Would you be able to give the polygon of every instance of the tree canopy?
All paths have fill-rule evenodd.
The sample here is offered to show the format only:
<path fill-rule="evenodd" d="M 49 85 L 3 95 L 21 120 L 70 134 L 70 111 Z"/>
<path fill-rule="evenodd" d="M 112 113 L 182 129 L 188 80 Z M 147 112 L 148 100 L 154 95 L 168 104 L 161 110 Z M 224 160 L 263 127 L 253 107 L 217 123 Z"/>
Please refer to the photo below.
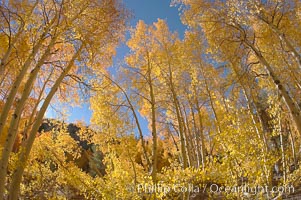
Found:
<path fill-rule="evenodd" d="M 120 0 L 81 0 L 37 1 L 0 1 L 0 188 L 0 199 L 132 199 L 284 199 L 301 188 L 300 148 L 301 142 L 301 7 L 300 0 L 226 0 L 173 0 L 171 4 L 178 7 L 182 22 L 187 28 L 182 39 L 177 32 L 171 31 L 166 20 L 160 19 L 150 25 L 140 19 L 134 28 L 128 26 L 131 14 Z M 91 124 L 86 125 L 82 122 L 66 123 L 59 119 L 46 119 L 45 113 L 50 106 L 63 113 L 67 111 L 58 105 L 65 102 L 69 106 L 81 104 L 83 95 L 87 95 L 92 112 Z M 120 64 L 112 63 L 117 47 L 122 41 L 127 45 L 129 51 Z M 236 191 L 244 187 L 249 187 L 248 191 Z M 107 70 L 112 65 L 115 70 Z"/>

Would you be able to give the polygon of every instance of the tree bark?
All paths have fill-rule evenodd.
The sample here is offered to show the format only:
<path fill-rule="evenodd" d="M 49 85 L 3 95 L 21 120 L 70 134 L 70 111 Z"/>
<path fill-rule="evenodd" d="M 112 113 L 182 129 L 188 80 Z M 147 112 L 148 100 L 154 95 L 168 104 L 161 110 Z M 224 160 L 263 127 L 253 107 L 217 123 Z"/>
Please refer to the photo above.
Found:
<path fill-rule="evenodd" d="M 7 50 L 2 58 L 0 62 L 0 78 L 1 80 L 3 75 L 4 76 L 5 69 L 6 65 L 14 47 L 15 47 L 16 42 L 20 39 L 20 37 L 24 30 L 25 24 L 26 19 L 22 19 L 21 21 L 21 25 L 18 30 L 14 37 L 9 39 L 10 40 L 8 49 Z M 26 15 L 26 18 L 30 17 L 30 16 L 34 10 L 37 5 L 39 1 L 36 1 L 29 13 L 27 17 Z"/>
<path fill-rule="evenodd" d="M 144 156 L 146 160 L 148 168 L 150 169 L 151 167 L 151 163 L 148 156 L 146 148 L 145 143 L 143 136 L 142 128 L 141 128 L 139 120 L 137 114 L 133 105 L 129 97 L 124 89 L 115 81 L 109 77 L 103 74 L 103 76 L 104 76 L 108 79 L 119 88 L 125 97 L 133 114 L 135 121 L 135 122 L 137 126 L 140 138 L 143 151 Z"/>
<path fill-rule="evenodd" d="M 262 55 L 261 53 L 252 43 L 245 39 L 244 42 L 247 46 L 251 48 L 257 57 L 260 62 L 260 63 L 264 65 L 267 71 L 272 79 L 274 83 L 284 100 L 296 126 L 299 135 L 301 135 L 301 116 L 300 111 L 297 105 L 296 106 L 293 100 L 279 78 L 275 73 L 273 69 L 267 61 Z"/>
<path fill-rule="evenodd" d="M 24 64 L 11 89 L 5 104 L 2 110 L 0 118 L 0 135 L 2 135 L 4 126 L 6 123 L 8 116 L 10 110 L 13 104 L 15 97 L 20 86 L 27 73 L 28 70 L 34 58 L 40 49 L 45 39 L 46 34 L 48 33 L 54 23 L 57 19 L 57 14 L 52 21 L 46 26 L 44 31 L 41 35 L 37 43 L 33 48 L 32 52 L 28 57 Z M 1 190 L 0 193 L 1 195 Z"/>
<path fill-rule="evenodd" d="M 202 117 L 200 105 L 196 95 L 196 89 L 194 85 L 195 101 L 195 103 L 197 107 L 198 120 L 199 126 L 199 132 L 201 140 L 201 144 L 202 166 L 203 170 L 205 169 L 206 165 L 206 151 L 205 142 L 204 131 Z"/>
<path fill-rule="evenodd" d="M 71 70 L 76 59 L 80 54 L 82 50 L 84 45 L 82 43 L 81 45 L 77 51 L 69 62 L 68 65 L 61 74 L 55 82 L 47 96 L 39 112 L 38 113 L 36 120 L 31 130 L 25 147 L 21 152 L 19 156 L 18 161 L 19 164 L 16 169 L 13 175 L 9 190 L 9 200 L 17 200 L 19 195 L 20 185 L 22 178 L 23 173 L 31 150 L 39 128 L 42 122 L 43 118 L 44 115 L 50 103 L 58 88 L 62 82 L 65 77 L 69 72 Z"/>
<path fill-rule="evenodd" d="M 204 165 L 203 160 L 204 156 L 202 150 L 202 148 L 200 144 L 200 135 L 199 133 L 200 131 L 197 125 L 195 114 L 192 104 L 190 102 L 190 107 L 193 123 L 195 135 L 194 139 L 195 145 L 195 152 L 197 161 L 196 165 L 197 164 L 196 168 L 198 168 L 202 167 L 202 170 L 204 170 Z"/>
<path fill-rule="evenodd" d="M 22 112 L 26 102 L 29 96 L 34 83 L 36 79 L 41 66 L 45 63 L 44 62 L 50 54 L 50 50 L 54 45 L 56 40 L 55 36 L 51 41 L 40 60 L 38 61 L 37 65 L 31 72 L 29 78 L 26 83 L 25 87 L 20 100 L 17 102 L 17 106 L 15 110 L 12 118 L 10 122 L 10 125 L 8 130 L 8 134 L 6 138 L 3 150 L 1 157 L 0 166 L 0 196 L 2 196 L 5 188 L 6 177 L 7 173 L 7 168 L 9 160 L 10 153 L 12 152 L 13 145 L 18 132 L 18 127 Z"/>
<path fill-rule="evenodd" d="M 151 176 L 152 174 L 153 183 L 156 184 L 157 180 L 157 170 L 158 158 L 157 151 L 158 153 L 157 144 L 157 139 L 156 120 L 156 107 L 155 109 L 156 102 L 154 93 L 153 84 L 151 73 L 151 67 L 150 58 L 148 54 L 147 56 L 147 61 L 148 73 L 147 71 L 148 77 L 149 91 L 151 107 L 151 122 L 153 143 L 152 148 L 152 169 Z M 155 196 L 155 200 L 156 198 L 156 194 L 154 194 Z"/>
<path fill-rule="evenodd" d="M 297 51 L 292 44 L 287 38 L 284 33 L 281 32 L 278 27 L 273 24 L 268 22 L 264 20 L 263 20 L 279 38 L 282 42 L 284 42 L 287 47 L 288 47 L 289 51 L 291 51 L 293 56 L 294 56 L 297 62 L 300 69 L 301 69 L 301 56 Z"/>

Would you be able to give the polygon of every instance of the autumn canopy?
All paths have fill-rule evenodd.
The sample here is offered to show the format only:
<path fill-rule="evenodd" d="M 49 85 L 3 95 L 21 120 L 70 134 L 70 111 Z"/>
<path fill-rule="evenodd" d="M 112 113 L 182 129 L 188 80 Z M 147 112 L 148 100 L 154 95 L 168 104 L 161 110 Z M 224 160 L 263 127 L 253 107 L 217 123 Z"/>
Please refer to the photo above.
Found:
<path fill-rule="evenodd" d="M 297 0 L 174 0 L 169 3 L 178 8 L 182 23 L 186 28 L 183 38 L 169 28 L 167 20 L 159 19 L 150 25 L 140 19 L 134 27 L 129 27 L 129 20 L 135 16 L 126 8 L 126 1 L 112 0 L 33 0 L 22 1 L 0 1 L 0 199 L 165 199 L 284 199 L 298 193 L 301 183 L 301 82 L 301 2 Z M 65 122 L 66 108 L 89 103 L 93 114 L 89 125 L 80 121 L 69 123 Z M 121 62 L 113 62 L 117 47 L 123 43 L 127 45 L 128 52 Z M 50 108 L 60 114 L 54 119 L 47 118 L 46 113 Z M 236 190 L 240 187 L 256 188 L 256 192 Z"/>

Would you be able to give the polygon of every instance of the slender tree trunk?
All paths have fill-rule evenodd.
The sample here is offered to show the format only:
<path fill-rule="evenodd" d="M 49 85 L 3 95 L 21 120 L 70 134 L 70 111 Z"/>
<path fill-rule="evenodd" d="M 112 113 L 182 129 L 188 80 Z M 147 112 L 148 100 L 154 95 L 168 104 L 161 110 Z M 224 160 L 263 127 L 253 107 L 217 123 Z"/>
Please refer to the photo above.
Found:
<path fill-rule="evenodd" d="M 32 52 L 28 57 L 21 69 L 21 70 L 14 83 L 7 98 L 6 102 L 2 110 L 0 118 L 0 135 L 4 134 L 3 133 L 3 129 L 7 121 L 9 112 L 13 104 L 15 97 L 20 86 L 27 73 L 28 70 L 34 58 L 40 49 L 45 39 L 46 34 L 47 34 L 56 20 L 57 18 L 57 14 L 52 21 L 46 26 L 37 43 L 33 48 Z M 2 192 L 3 191 L 0 191 L 0 196 Z M 0 169 L 0 170 L 4 170 L 2 169 Z"/>
<path fill-rule="evenodd" d="M 7 64 L 9 58 L 16 43 L 19 39 L 20 36 L 24 29 L 24 25 L 25 25 L 23 22 L 22 24 L 15 36 L 11 41 L 9 44 L 9 46 L 3 57 L 0 61 L 0 79 L 4 78 L 5 68 Z"/>
<path fill-rule="evenodd" d="M 297 51 L 292 44 L 287 38 L 284 33 L 281 32 L 278 27 L 271 23 L 268 23 L 268 25 L 279 38 L 282 42 L 284 42 L 287 47 L 288 47 L 289 51 L 291 51 L 293 56 L 294 56 L 297 62 L 300 69 L 301 69 L 301 56 Z"/>
<path fill-rule="evenodd" d="M 193 123 L 195 135 L 194 140 L 196 149 L 195 147 L 196 160 L 197 162 L 196 164 L 198 165 L 195 167 L 200 168 L 202 165 L 202 170 L 204 170 L 203 159 L 202 148 L 200 144 L 200 136 L 199 131 L 200 131 L 197 125 L 195 114 L 195 113 L 191 104 L 190 103 L 190 107 Z"/>
<path fill-rule="evenodd" d="M 13 145 L 18 132 L 18 127 L 23 109 L 27 100 L 29 96 L 34 83 L 36 79 L 41 66 L 45 63 L 44 62 L 50 54 L 50 51 L 54 45 L 56 40 L 55 36 L 51 41 L 40 60 L 38 61 L 37 65 L 31 72 L 29 78 L 26 83 L 25 87 L 20 100 L 17 102 L 17 106 L 13 115 L 13 117 L 11 120 L 10 125 L 8 130 L 8 134 L 6 138 L 3 151 L 1 156 L 0 169 L 0 196 L 3 194 L 5 187 L 6 178 L 7 174 L 7 168 L 9 160 L 10 153 L 12 152 Z"/>
<path fill-rule="evenodd" d="M 291 142 L 291 147 L 293 158 L 294 170 L 297 169 L 298 161 L 296 154 L 295 146 L 295 142 L 294 137 L 291 130 L 290 131 L 290 126 L 289 124 L 287 125 L 289 129 L 288 133 L 289 131 L 289 135 Z"/>
<path fill-rule="evenodd" d="M 260 134 L 260 130 L 258 128 L 255 116 L 253 112 L 252 113 L 253 107 L 251 103 L 250 98 L 250 97 L 247 91 L 245 84 L 241 78 L 240 76 L 239 78 L 239 73 L 235 65 L 233 64 L 232 63 L 232 68 L 239 81 L 240 85 L 241 85 L 244 96 L 247 103 L 247 105 L 248 113 L 250 114 L 252 121 L 254 127 L 257 135 L 259 139 L 262 139 L 265 149 L 263 152 L 267 152 L 268 150 L 268 143 L 266 137 L 266 136 L 263 130 L 264 130 L 263 125 L 260 119 L 257 119 L 261 122 L 262 128 L 261 126 L 262 134 Z M 256 107 L 256 111 L 258 114 L 258 110 Z M 249 75 L 247 74 L 246 75 L 249 79 Z"/>
<path fill-rule="evenodd" d="M 194 139 L 192 139 L 196 137 L 195 136 L 193 133 L 193 123 L 189 123 L 189 116 L 187 112 L 186 113 L 185 108 L 183 108 L 184 110 L 186 122 L 185 125 L 186 123 L 187 134 L 188 132 L 188 138 L 187 138 L 190 145 L 190 149 L 189 149 L 192 159 L 191 157 L 192 161 L 190 162 L 193 162 L 195 167 L 197 168 L 198 166 L 198 159 L 197 144 L 196 144 Z M 191 124 L 192 125 L 190 128 L 189 124 Z"/>
<path fill-rule="evenodd" d="M 187 113 L 184 107 L 185 106 L 182 106 L 183 108 L 181 113 L 184 113 L 184 116 L 182 118 L 184 122 L 183 125 L 184 125 L 184 129 L 186 145 L 186 149 L 188 161 L 188 166 L 195 166 L 194 164 L 196 160 L 195 155 L 194 153 L 193 155 L 194 144 L 193 146 L 193 141 L 191 136 L 192 136 L 189 125 L 189 121 Z M 185 122 L 184 119 L 184 118 L 185 116 Z"/>
<path fill-rule="evenodd" d="M 43 118 L 44 115 L 50 103 L 58 88 L 62 82 L 65 77 L 69 72 L 72 68 L 76 59 L 80 54 L 82 50 L 84 45 L 82 43 L 80 47 L 69 62 L 68 66 L 63 71 L 55 82 L 47 96 L 39 112 L 38 113 L 36 120 L 30 132 L 28 140 L 26 141 L 26 145 L 24 149 L 23 148 L 19 156 L 18 162 L 19 164 L 16 169 L 11 181 L 9 193 L 9 199 L 12 200 L 17 200 L 19 195 L 20 185 L 25 167 L 34 141 L 36 137 L 38 130 L 42 122 Z"/>
<path fill-rule="evenodd" d="M 187 151 L 186 153 L 184 129 L 183 124 L 183 120 L 181 116 L 180 106 L 179 103 L 176 92 L 175 92 L 172 73 L 170 62 L 168 62 L 168 69 L 169 75 L 168 79 L 169 85 L 171 92 L 172 96 L 172 100 L 175 107 L 176 113 L 179 129 L 180 142 L 181 154 L 183 161 L 183 167 L 184 169 L 188 167 Z"/>
<path fill-rule="evenodd" d="M 188 160 L 186 155 L 185 142 L 184 130 L 183 127 L 182 120 L 179 108 L 178 100 L 175 93 L 173 86 L 171 86 L 172 96 L 173 102 L 175 107 L 176 113 L 179 129 L 180 143 L 181 153 L 183 161 L 183 167 L 184 169 L 188 167 Z"/>
<path fill-rule="evenodd" d="M 171 131 L 169 125 L 167 129 L 169 134 L 173 141 L 173 143 L 178 153 L 180 151 L 176 141 Z M 172 127 L 174 128 L 173 124 Z M 177 132 L 176 129 L 175 131 Z"/>
<path fill-rule="evenodd" d="M 157 139 L 156 120 L 156 103 L 153 85 L 153 82 L 151 72 L 151 66 L 149 54 L 148 56 L 147 54 L 148 74 L 149 91 L 151 106 L 151 122 L 153 143 L 152 146 L 152 169 L 151 176 L 152 174 L 153 183 L 156 184 L 157 182 L 157 174 L 158 156 Z M 156 194 L 154 194 L 155 196 L 154 198 L 156 199 Z"/>
<path fill-rule="evenodd" d="M 295 104 L 293 100 L 290 96 L 289 93 L 284 86 L 279 78 L 275 73 L 273 69 L 269 64 L 266 59 L 262 56 L 261 52 L 250 42 L 248 40 L 244 40 L 244 43 L 251 48 L 256 55 L 260 62 L 260 63 L 264 65 L 267 71 L 278 89 L 286 104 L 295 123 L 299 135 L 301 135 L 301 116 L 300 111 L 296 104 Z"/>
<path fill-rule="evenodd" d="M 293 45 L 287 38 L 283 32 L 277 26 L 273 24 L 273 20 L 271 21 L 269 21 L 266 17 L 258 15 L 256 15 L 257 18 L 263 22 L 266 23 L 269 28 L 277 35 L 281 42 L 282 41 L 284 43 L 295 58 L 297 62 L 300 69 L 301 69 L 301 56 L 298 52 L 297 50 Z"/>
<path fill-rule="evenodd" d="M 286 181 L 286 158 L 284 145 L 283 136 L 283 132 L 281 120 L 281 112 L 282 112 L 281 110 L 278 117 L 279 119 L 278 118 L 279 122 L 279 126 L 280 140 L 281 156 L 281 161 L 283 169 L 283 180 L 285 184 Z"/>
<path fill-rule="evenodd" d="M 5 68 L 6 66 L 9 58 L 16 43 L 20 38 L 20 37 L 24 30 L 25 24 L 26 26 L 25 21 L 28 19 L 22 19 L 21 24 L 21 25 L 18 30 L 14 37 L 9 39 L 9 46 L 7 50 L 4 55 L 0 61 L 0 78 L 1 80 L 3 76 L 4 78 Z M 30 17 L 33 12 L 39 1 L 36 1 L 32 8 L 27 16 L 25 16 L 26 18 Z"/>
<path fill-rule="evenodd" d="M 139 120 L 137 114 L 133 105 L 129 97 L 126 92 L 117 82 L 113 80 L 109 77 L 104 74 L 102 75 L 104 76 L 108 79 L 119 88 L 125 97 L 133 114 L 135 121 L 135 122 L 137 126 L 140 138 L 143 151 L 144 156 L 146 160 L 148 168 L 149 170 L 151 167 L 151 163 L 148 156 L 146 148 L 145 143 L 143 136 L 142 128 L 141 128 Z"/>
<path fill-rule="evenodd" d="M 32 114 L 31 114 L 26 126 L 23 132 L 23 137 L 21 145 L 21 147 L 26 140 L 28 136 L 28 132 L 30 131 L 31 125 L 32 125 L 35 118 L 36 113 L 40 102 L 41 102 L 43 95 L 43 94 L 50 79 L 53 73 L 54 69 L 52 69 L 52 70 L 48 77 L 44 83 L 42 87 L 39 95 L 37 99 L 37 102 L 34 107 L 32 111 Z"/>
<path fill-rule="evenodd" d="M 205 140 L 203 124 L 201 110 L 200 106 L 199 101 L 196 94 L 196 87 L 194 86 L 195 99 L 195 103 L 197 108 L 198 119 L 199 127 L 199 132 L 201 140 L 201 144 L 202 160 L 202 164 L 203 170 L 205 169 L 206 165 L 206 153 Z"/>
<path fill-rule="evenodd" d="M 246 99 L 247 103 L 247 108 L 252 120 L 253 124 L 253 125 L 255 128 L 255 130 L 259 139 L 262 140 L 262 141 L 264 145 L 264 149 L 261 149 L 262 153 L 263 153 L 264 163 L 264 167 L 266 170 L 264 171 L 267 171 L 267 169 L 269 166 L 267 163 L 267 153 L 269 150 L 268 144 L 265 133 L 264 134 L 263 127 L 262 128 L 262 137 L 261 135 L 256 124 L 255 116 L 254 115 L 251 110 L 252 108 L 249 98 L 246 91 L 245 87 L 242 85 L 244 95 Z M 269 175 L 267 174 L 265 174 L 266 178 L 266 180 L 269 180 Z"/>
<path fill-rule="evenodd" d="M 208 83 L 206 79 L 208 77 L 206 77 L 204 72 L 203 67 L 204 66 L 200 65 L 201 71 L 204 78 L 204 82 L 206 91 L 208 95 L 211 108 L 212 109 L 214 118 L 215 124 L 217 128 L 218 133 L 221 133 L 221 130 L 219 118 L 218 118 L 215 106 L 214 105 L 212 95 L 210 91 Z"/>

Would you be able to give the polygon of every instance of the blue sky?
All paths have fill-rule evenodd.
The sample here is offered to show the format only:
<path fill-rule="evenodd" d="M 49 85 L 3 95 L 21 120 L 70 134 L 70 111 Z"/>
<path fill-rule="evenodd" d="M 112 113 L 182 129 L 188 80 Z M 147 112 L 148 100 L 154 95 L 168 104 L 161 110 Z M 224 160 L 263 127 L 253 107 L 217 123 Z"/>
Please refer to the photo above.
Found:
<path fill-rule="evenodd" d="M 158 18 L 167 20 L 170 30 L 179 32 L 180 36 L 183 36 L 185 29 L 180 20 L 178 9 L 177 7 L 170 7 L 170 0 L 124 0 L 125 5 L 129 9 L 134 12 L 134 17 L 131 21 L 131 26 L 135 26 L 138 21 L 139 20 L 143 20 L 148 24 L 150 24 L 157 21 Z"/>
<path fill-rule="evenodd" d="M 181 23 L 179 15 L 178 8 L 170 6 L 170 0 L 123 0 L 125 5 L 134 15 L 130 22 L 131 27 L 135 27 L 137 22 L 141 20 L 145 21 L 147 24 L 151 24 L 157 21 L 158 18 L 166 20 L 168 24 L 171 31 L 177 31 L 182 39 L 185 31 L 185 26 Z M 89 124 L 92 113 L 89 107 L 88 101 L 79 107 L 74 107 L 70 109 L 70 116 L 67 122 L 74 122 L 80 120 L 84 120 L 86 124 Z M 119 61 L 123 59 L 126 54 L 128 53 L 128 49 L 125 44 L 121 44 L 117 50 L 117 54 L 114 60 L 115 65 Z M 140 118 L 142 125 L 145 129 L 148 123 L 144 119 Z M 54 111 L 49 110 L 46 115 L 46 117 L 53 117 Z M 112 67 L 114 69 L 114 63 Z"/>

